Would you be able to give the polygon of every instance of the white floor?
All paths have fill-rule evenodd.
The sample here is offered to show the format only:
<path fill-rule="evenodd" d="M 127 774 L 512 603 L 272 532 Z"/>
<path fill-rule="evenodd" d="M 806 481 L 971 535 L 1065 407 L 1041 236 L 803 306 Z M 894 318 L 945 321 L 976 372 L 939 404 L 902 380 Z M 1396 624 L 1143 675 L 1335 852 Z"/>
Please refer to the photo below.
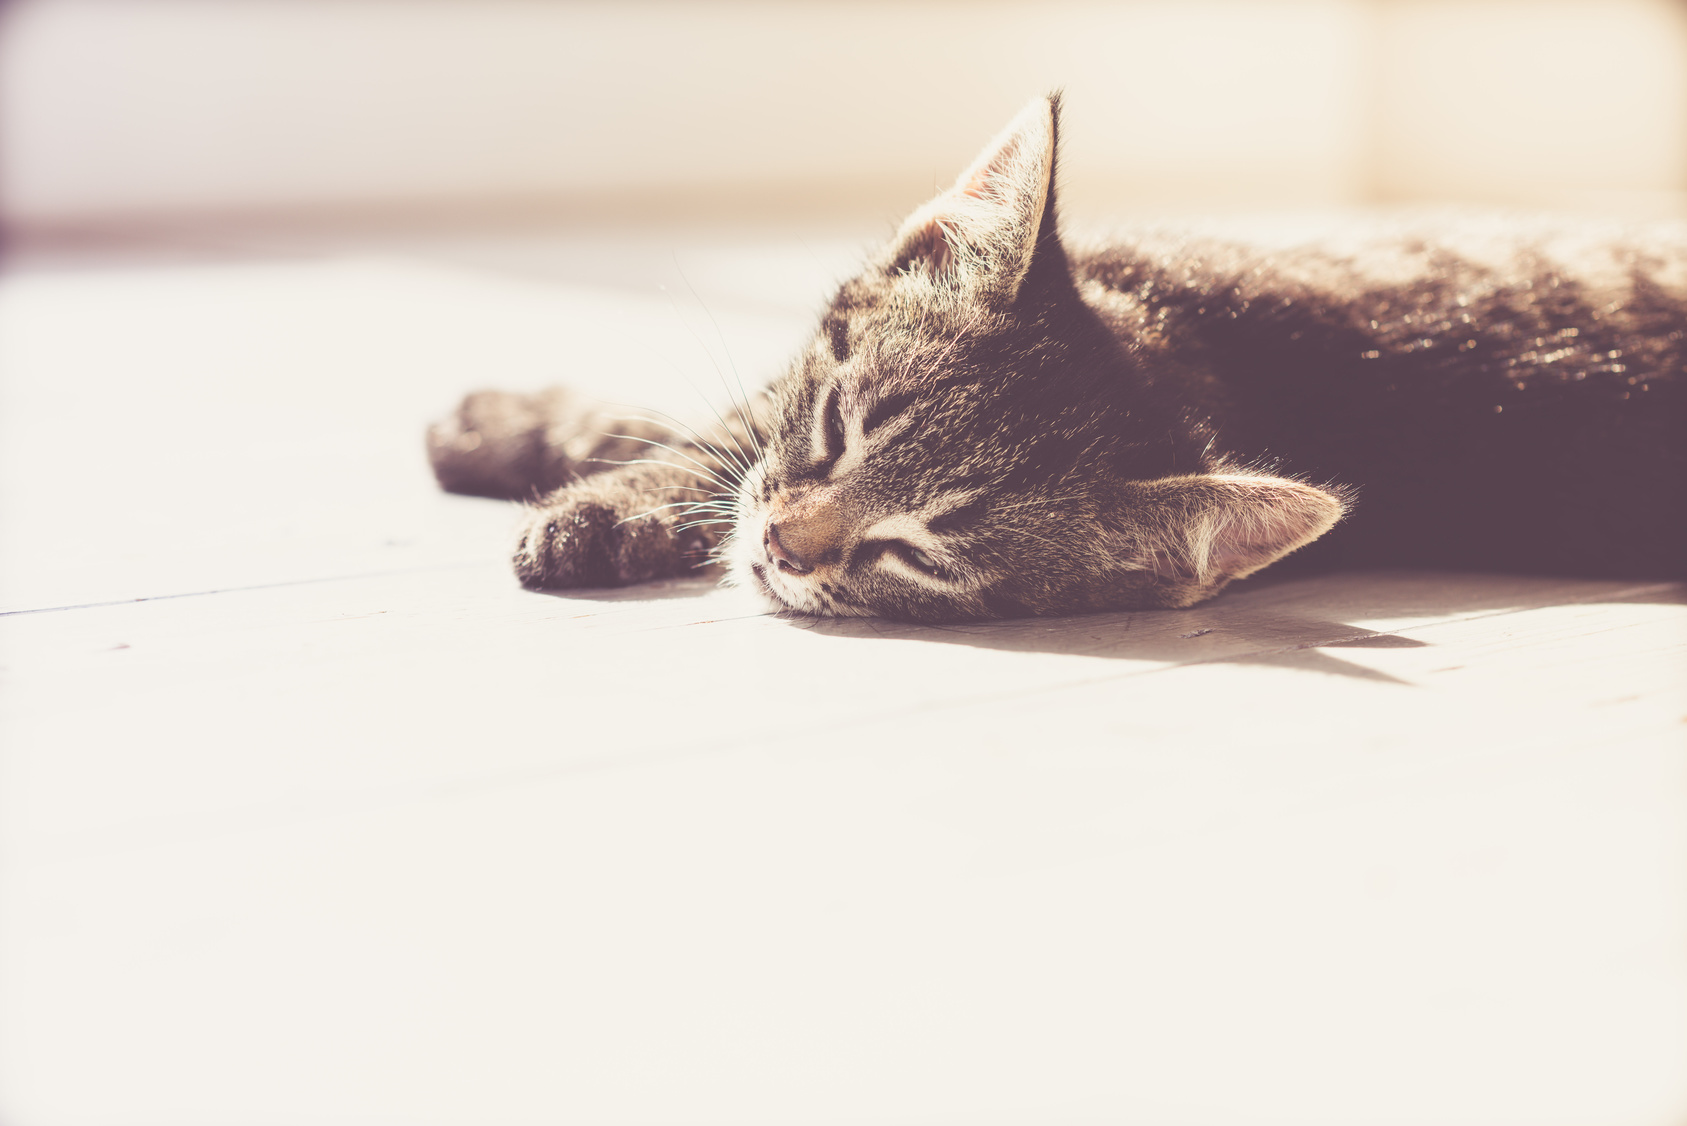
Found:
<path fill-rule="evenodd" d="M 519 591 L 504 566 L 509 508 L 435 492 L 421 454 L 421 425 L 467 388 L 569 381 L 610 398 L 686 414 L 775 368 L 853 252 L 849 241 L 670 235 L 460 240 L 342 253 L 156 255 L 15 265 L 0 288 L 0 1121 L 9 1126 L 619 1123 L 1430 1124 L 1677 1126 L 1687 1118 L 1687 591 L 1679 586 L 1406 573 L 1253 584 L 1198 610 L 939 629 L 780 620 L 699 581 L 565 597 Z"/>

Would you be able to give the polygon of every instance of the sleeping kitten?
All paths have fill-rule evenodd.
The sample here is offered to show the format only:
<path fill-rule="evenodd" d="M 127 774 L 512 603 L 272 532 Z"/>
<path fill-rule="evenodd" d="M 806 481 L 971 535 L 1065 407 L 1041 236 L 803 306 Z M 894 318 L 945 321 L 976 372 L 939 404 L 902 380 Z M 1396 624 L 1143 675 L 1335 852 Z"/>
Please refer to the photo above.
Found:
<path fill-rule="evenodd" d="M 1687 357 L 1687 235 L 1663 225 L 1628 242 L 1555 232 L 1453 240 L 1390 236 L 1351 246 L 1269 251 L 1151 232 L 1091 247 L 1067 247 L 1056 229 L 1057 98 L 1034 100 L 948 191 L 917 211 L 822 315 L 815 337 L 767 392 L 701 435 L 608 420 L 568 393 L 473 395 L 428 434 L 434 469 L 445 489 L 500 497 L 535 497 L 515 554 L 515 572 L 527 587 L 613 586 L 682 573 L 710 559 L 789 610 L 936 621 L 1191 605 L 1297 550 L 1312 566 L 1423 566 L 1672 578 L 1687 570 L 1687 422 L 1682 385 Z"/>

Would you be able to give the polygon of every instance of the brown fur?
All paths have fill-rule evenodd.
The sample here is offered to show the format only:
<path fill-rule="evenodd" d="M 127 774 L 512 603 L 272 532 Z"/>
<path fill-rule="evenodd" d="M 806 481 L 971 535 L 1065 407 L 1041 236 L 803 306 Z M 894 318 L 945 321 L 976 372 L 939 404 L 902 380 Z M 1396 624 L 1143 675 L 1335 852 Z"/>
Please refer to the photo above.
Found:
<path fill-rule="evenodd" d="M 1687 278 L 1687 241 L 1641 252 L 1603 243 L 1603 271 L 1565 272 L 1536 240 L 1477 261 L 1420 239 L 1385 236 L 1364 247 L 1271 252 L 1145 233 L 1069 257 L 1056 225 L 1057 99 L 1034 101 L 947 191 L 914 214 L 859 276 L 844 284 L 786 375 L 719 427 L 685 434 L 652 422 L 610 424 L 572 396 L 475 394 L 429 436 L 439 480 L 456 491 L 535 498 L 515 555 L 516 572 L 529 587 L 609 585 L 680 573 L 709 558 L 780 605 L 804 612 L 942 620 L 1192 604 L 1326 535 L 1364 491 L 1359 517 L 1326 540 L 1328 562 L 1483 566 L 1590 573 L 1674 573 L 1683 566 L 1687 475 L 1680 376 L 1687 307 L 1672 270 Z M 597 472 L 595 458 L 639 462 Z"/>

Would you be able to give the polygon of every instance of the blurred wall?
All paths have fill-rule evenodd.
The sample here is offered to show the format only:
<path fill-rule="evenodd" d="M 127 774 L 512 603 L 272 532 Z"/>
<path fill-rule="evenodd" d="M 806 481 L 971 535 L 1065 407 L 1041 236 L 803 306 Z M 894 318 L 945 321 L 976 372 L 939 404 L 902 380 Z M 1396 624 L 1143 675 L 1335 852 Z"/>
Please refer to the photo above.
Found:
<path fill-rule="evenodd" d="M 12 229 L 37 231 L 178 219 L 330 215 L 810 213 L 839 208 L 896 213 L 948 180 L 1030 95 L 1061 85 L 1069 92 L 1063 156 L 1069 211 L 1081 214 L 1443 200 L 1615 209 L 1627 213 L 1687 212 L 1687 8 L 1674 0 L 1140 0 L 1122 3 L 823 0 L 728 2 L 481 0 L 21 0 L 0 25 L 0 216 Z"/>

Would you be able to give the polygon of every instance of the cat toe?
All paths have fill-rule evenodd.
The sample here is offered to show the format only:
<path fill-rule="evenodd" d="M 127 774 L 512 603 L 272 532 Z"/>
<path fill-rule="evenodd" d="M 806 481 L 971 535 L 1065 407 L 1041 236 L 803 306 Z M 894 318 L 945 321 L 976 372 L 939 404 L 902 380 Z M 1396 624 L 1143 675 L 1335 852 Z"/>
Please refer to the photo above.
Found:
<path fill-rule="evenodd" d="M 591 499 L 566 500 L 535 513 L 522 528 L 513 557 L 514 570 L 521 584 L 528 589 L 551 589 L 618 586 L 689 573 L 697 564 L 707 561 L 712 540 L 702 533 L 676 534 L 670 525 L 647 513 L 624 517 L 616 505 L 606 501 Z"/>
<path fill-rule="evenodd" d="M 567 511 L 553 509 L 537 513 L 522 531 L 513 560 L 516 577 L 527 589 L 545 589 L 612 586 L 623 583 L 612 555 L 616 516 L 605 504 L 580 504 Z"/>

